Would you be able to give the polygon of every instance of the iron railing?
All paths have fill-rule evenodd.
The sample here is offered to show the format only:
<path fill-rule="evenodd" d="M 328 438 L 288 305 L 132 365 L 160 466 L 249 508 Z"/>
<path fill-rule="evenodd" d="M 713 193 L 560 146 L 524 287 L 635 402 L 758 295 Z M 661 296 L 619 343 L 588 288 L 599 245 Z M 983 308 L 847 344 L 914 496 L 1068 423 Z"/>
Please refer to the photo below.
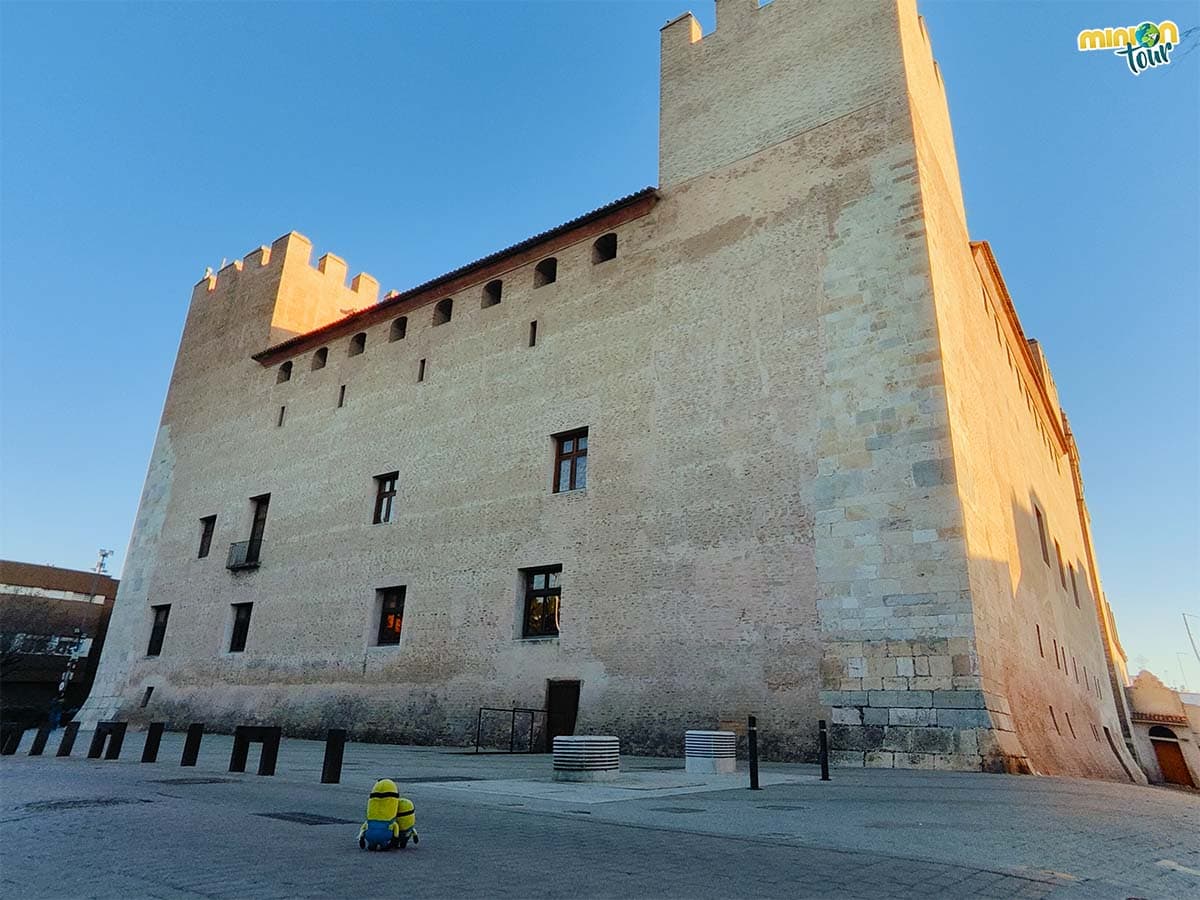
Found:
<path fill-rule="evenodd" d="M 521 752 L 532 753 L 536 752 L 535 745 L 535 721 L 538 715 L 542 716 L 543 732 L 546 724 L 546 710 L 542 709 L 520 708 L 495 708 L 481 707 L 478 712 L 475 745 L 475 753 L 480 752 L 483 717 L 484 712 L 493 712 L 510 714 L 510 732 L 509 753 Z M 516 747 L 517 715 L 529 715 L 528 743 L 525 751 L 518 751 Z"/>
<path fill-rule="evenodd" d="M 263 543 L 261 539 L 257 540 L 252 539 L 247 541 L 231 543 L 227 563 L 227 570 L 237 570 L 257 568 L 260 563 L 260 556 Z"/>

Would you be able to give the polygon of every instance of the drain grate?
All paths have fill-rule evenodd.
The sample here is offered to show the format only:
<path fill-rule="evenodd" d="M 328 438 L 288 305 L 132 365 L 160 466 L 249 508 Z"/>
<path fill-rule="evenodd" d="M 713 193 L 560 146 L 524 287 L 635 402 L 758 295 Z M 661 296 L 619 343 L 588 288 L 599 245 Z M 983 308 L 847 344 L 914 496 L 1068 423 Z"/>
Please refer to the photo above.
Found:
<path fill-rule="evenodd" d="M 85 798 L 41 801 L 24 804 L 20 809 L 24 811 L 37 812 L 53 812 L 86 808 L 103 807 L 154 802 L 146 799 L 128 798 L 102 797 L 100 798 Z"/>
<path fill-rule="evenodd" d="M 655 807 L 649 808 L 650 811 L 680 814 L 699 813 L 707 812 L 707 809 L 676 806 L 666 806 L 664 807 Z"/>
<path fill-rule="evenodd" d="M 178 785 L 197 785 L 214 784 L 235 783 L 235 779 L 221 778 L 191 777 L 179 777 L 156 780 L 150 783 Z"/>
<path fill-rule="evenodd" d="M 306 825 L 348 825 L 359 824 L 351 820 L 299 812 L 274 812 L 272 813 L 256 813 L 259 817 L 271 818 Z"/>

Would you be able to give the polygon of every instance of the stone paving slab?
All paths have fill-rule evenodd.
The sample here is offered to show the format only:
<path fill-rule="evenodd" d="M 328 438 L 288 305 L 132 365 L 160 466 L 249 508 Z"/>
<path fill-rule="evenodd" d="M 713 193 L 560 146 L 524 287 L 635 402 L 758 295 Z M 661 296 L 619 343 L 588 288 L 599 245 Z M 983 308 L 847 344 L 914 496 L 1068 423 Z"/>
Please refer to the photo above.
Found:
<path fill-rule="evenodd" d="M 159 764 L 139 764 L 142 735 L 130 732 L 120 761 L 85 760 L 88 736 L 82 734 L 71 759 L 12 757 L 0 758 L 0 896 L 378 896 L 382 876 L 421 896 L 726 897 L 987 896 L 1200 897 L 1200 794 L 1098 781 L 957 773 L 834 769 L 831 782 L 820 782 L 813 766 L 763 764 L 763 791 L 720 785 L 683 772 L 683 760 L 622 758 L 635 787 L 552 783 L 550 756 L 476 755 L 456 749 L 348 744 L 342 785 L 319 785 L 322 743 L 284 740 L 276 777 L 255 776 L 253 754 L 246 774 L 227 773 L 231 737 L 207 735 L 197 768 L 179 767 L 182 735 L 166 734 Z M 303 825 L 309 817 L 356 822 L 374 779 L 395 776 L 419 810 L 420 855 L 356 854 L 352 825 Z M 587 794 L 554 795 L 544 789 L 615 788 L 633 796 L 587 803 Z"/>
<path fill-rule="evenodd" d="M 747 789 L 748 776 L 744 774 L 724 775 L 689 775 L 681 769 L 679 773 L 655 771 L 623 771 L 617 781 L 600 784 L 557 782 L 550 779 L 493 779 L 457 782 L 414 782 L 413 787 L 437 786 L 467 794 L 494 794 L 529 799 L 545 800 L 576 804 L 594 804 L 702 793 Z M 818 780 L 817 776 L 760 774 L 760 786 L 765 786 Z"/>

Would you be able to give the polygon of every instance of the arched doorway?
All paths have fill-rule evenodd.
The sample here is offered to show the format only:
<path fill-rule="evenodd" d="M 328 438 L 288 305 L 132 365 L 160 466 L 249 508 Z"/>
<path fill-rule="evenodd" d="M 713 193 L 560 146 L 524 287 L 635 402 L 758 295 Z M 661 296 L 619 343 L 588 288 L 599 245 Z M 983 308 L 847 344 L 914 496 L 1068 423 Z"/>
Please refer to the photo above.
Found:
<path fill-rule="evenodd" d="M 1154 726 L 1150 728 L 1149 734 L 1160 769 L 1166 782 L 1191 787 L 1195 785 L 1190 775 L 1177 738 L 1172 730 L 1164 726 Z"/>

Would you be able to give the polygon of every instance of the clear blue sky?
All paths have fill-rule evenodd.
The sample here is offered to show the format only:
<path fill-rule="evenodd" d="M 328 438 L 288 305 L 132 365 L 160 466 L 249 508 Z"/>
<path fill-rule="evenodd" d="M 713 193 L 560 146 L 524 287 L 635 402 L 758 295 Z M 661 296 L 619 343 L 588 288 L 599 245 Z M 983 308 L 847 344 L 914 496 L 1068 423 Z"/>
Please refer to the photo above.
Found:
<path fill-rule="evenodd" d="M 0 556 L 87 568 L 103 545 L 123 560 L 192 284 L 204 271 L 293 229 L 379 278 L 384 289 L 403 289 L 657 180 L 658 28 L 690 3 L 707 30 L 715 18 L 708 0 L 639 3 L 285 4 L 1 4 L 0 302 L 2 306 Z M 1168 66 L 1133 77 L 1118 58 L 1074 49 L 1078 30 L 1173 18 L 1184 31 L 1200 24 L 1198 3 L 981 3 L 928 0 L 921 4 L 947 84 L 972 236 L 991 240 L 1028 333 L 1043 341 L 1080 445 L 1102 576 L 1134 668 L 1147 663 L 1169 682 L 1180 682 L 1181 612 L 1198 613 L 1198 467 L 1200 227 L 1200 57 L 1193 34 Z M 1184 669 L 1192 689 L 1200 689 L 1200 664 L 1190 657 Z"/>

